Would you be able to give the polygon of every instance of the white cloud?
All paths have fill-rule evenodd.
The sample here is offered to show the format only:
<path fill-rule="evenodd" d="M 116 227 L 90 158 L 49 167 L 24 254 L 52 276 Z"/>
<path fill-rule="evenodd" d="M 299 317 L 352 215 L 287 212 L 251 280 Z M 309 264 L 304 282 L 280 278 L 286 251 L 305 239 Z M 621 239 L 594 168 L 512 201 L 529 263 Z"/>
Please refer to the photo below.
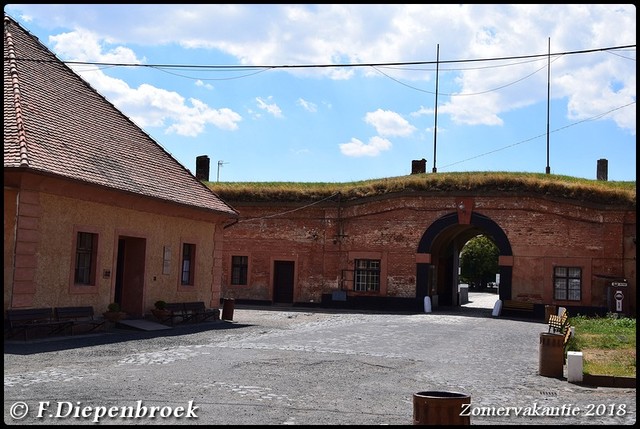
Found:
<path fill-rule="evenodd" d="M 260 97 L 256 97 L 257 107 L 264 110 L 272 115 L 277 118 L 282 118 L 283 116 L 282 112 L 278 105 L 274 103 L 269 104 L 269 103 Z M 271 96 L 268 98 L 269 102 L 272 98 Z"/>
<path fill-rule="evenodd" d="M 239 114 L 228 108 L 214 109 L 194 97 L 187 101 L 179 93 L 162 89 L 148 84 L 143 84 L 136 88 L 132 88 L 123 80 L 110 77 L 95 66 L 75 65 L 73 69 L 140 127 L 165 127 L 165 133 L 175 133 L 182 136 L 195 137 L 204 132 L 206 125 L 210 124 L 220 129 L 233 131 L 238 129 L 238 123 L 243 119 Z M 73 33 L 67 33 L 51 38 L 57 52 L 74 61 L 122 63 L 142 63 L 131 49 L 116 46 L 104 54 L 104 47 L 97 42 L 95 33 L 81 30 Z"/>
<path fill-rule="evenodd" d="M 375 136 L 370 139 L 368 145 L 356 138 L 352 138 L 350 142 L 341 144 L 339 145 L 341 153 L 347 156 L 353 157 L 370 156 L 378 156 L 381 152 L 389 150 L 392 146 L 391 142 L 388 140 L 378 136 Z"/>
<path fill-rule="evenodd" d="M 423 106 L 419 106 L 421 107 L 416 111 L 409 114 L 413 117 L 418 117 L 423 116 L 434 115 L 436 109 L 432 108 L 428 108 Z"/>
<path fill-rule="evenodd" d="M 379 109 L 373 112 L 368 112 L 365 116 L 365 122 L 373 126 L 379 135 L 384 136 L 407 136 L 412 134 L 416 129 L 397 113 L 390 111 L 386 111 Z"/>
<path fill-rule="evenodd" d="M 54 36 L 50 36 L 50 42 L 54 44 L 54 48 L 57 55 L 62 57 L 67 60 L 91 62 L 112 63 L 139 64 L 145 62 L 137 58 L 135 54 L 131 49 L 121 46 L 116 46 L 105 52 L 107 42 L 101 45 L 99 41 L 101 37 L 97 33 L 81 29 L 72 32 L 64 33 Z"/>
<path fill-rule="evenodd" d="M 317 111 L 317 105 L 311 102 L 305 100 L 301 98 L 297 99 L 297 104 L 307 111 L 314 113 Z"/>
<path fill-rule="evenodd" d="M 196 79 L 195 85 L 199 87 L 202 87 L 208 90 L 213 90 L 214 88 L 214 86 L 208 83 L 203 82 L 203 81 L 198 79 L 197 81 Z"/>

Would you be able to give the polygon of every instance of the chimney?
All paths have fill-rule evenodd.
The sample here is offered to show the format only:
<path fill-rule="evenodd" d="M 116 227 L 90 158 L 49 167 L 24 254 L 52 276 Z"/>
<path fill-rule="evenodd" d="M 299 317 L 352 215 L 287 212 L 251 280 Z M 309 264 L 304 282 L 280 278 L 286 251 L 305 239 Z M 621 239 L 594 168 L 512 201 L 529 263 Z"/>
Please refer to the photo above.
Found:
<path fill-rule="evenodd" d="M 599 159 L 597 162 L 597 180 L 607 181 L 608 179 L 608 160 L 606 159 Z"/>
<path fill-rule="evenodd" d="M 413 160 L 412 163 L 412 167 L 411 174 L 421 174 L 426 172 L 426 159 L 422 158 L 424 159 L 418 160 Z"/>
<path fill-rule="evenodd" d="M 201 181 L 209 181 L 210 164 L 210 160 L 207 155 L 203 155 L 196 158 L 196 178 Z"/>

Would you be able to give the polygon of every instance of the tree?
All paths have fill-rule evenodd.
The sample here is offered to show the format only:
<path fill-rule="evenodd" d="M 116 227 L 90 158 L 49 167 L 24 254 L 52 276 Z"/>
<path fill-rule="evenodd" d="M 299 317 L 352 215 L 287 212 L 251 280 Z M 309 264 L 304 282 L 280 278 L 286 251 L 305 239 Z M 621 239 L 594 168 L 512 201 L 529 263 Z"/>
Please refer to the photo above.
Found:
<path fill-rule="evenodd" d="M 461 251 L 460 260 L 460 279 L 467 283 L 472 283 L 478 286 L 485 287 L 487 283 L 495 280 L 495 276 L 498 271 L 498 260 L 499 252 L 497 247 L 491 239 L 484 235 L 478 235 L 467 242 Z"/>

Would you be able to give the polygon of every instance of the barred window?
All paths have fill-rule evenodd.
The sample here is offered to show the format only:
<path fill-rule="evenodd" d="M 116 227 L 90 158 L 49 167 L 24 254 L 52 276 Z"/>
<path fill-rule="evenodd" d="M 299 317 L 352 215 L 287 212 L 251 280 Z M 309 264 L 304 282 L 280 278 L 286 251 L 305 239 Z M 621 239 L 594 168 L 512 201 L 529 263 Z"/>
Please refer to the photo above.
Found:
<path fill-rule="evenodd" d="M 248 260 L 248 256 L 232 256 L 231 279 L 231 285 L 247 285 Z"/>
<path fill-rule="evenodd" d="M 83 232 L 77 232 L 76 251 L 76 260 L 74 274 L 74 283 L 81 285 L 95 285 L 96 275 L 96 266 L 97 252 L 98 234 Z"/>
<path fill-rule="evenodd" d="M 375 291 L 379 291 L 380 287 L 380 260 L 360 259 L 356 259 L 354 262 L 355 267 L 354 274 L 354 291 L 365 291 L 370 292 Z"/>
<path fill-rule="evenodd" d="M 195 254 L 195 244 L 183 243 L 182 261 L 181 284 L 184 285 L 193 285 L 194 283 Z"/>
<path fill-rule="evenodd" d="M 582 269 L 578 267 L 554 267 L 554 298 L 558 300 L 581 301 Z"/>

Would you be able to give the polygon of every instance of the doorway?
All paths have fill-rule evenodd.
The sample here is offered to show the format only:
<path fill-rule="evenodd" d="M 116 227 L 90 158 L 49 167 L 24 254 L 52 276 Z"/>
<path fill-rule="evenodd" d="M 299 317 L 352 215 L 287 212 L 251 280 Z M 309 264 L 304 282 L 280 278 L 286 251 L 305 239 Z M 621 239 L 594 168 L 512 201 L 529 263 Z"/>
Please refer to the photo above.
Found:
<path fill-rule="evenodd" d="M 145 256 L 146 252 L 146 239 L 142 238 L 125 236 L 118 236 L 116 275 L 115 282 L 114 301 L 121 305 L 121 310 L 134 317 L 142 317 L 144 313 L 143 303 L 144 291 Z"/>
<path fill-rule="evenodd" d="M 273 293 L 273 303 L 293 303 L 294 284 L 295 262 L 293 261 L 274 261 Z"/>

